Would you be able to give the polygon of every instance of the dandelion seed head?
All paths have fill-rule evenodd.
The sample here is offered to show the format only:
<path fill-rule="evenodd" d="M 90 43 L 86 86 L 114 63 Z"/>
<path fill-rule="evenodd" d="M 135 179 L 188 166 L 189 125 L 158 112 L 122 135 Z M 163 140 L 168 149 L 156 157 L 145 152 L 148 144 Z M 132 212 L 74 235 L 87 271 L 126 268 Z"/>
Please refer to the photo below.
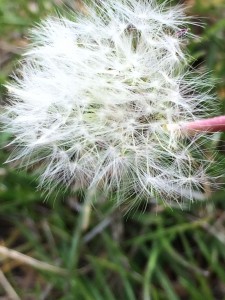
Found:
<path fill-rule="evenodd" d="M 3 119 L 6 130 L 15 136 L 13 142 L 16 146 L 10 159 L 19 161 L 22 166 L 37 165 L 40 170 L 40 185 L 50 191 L 62 185 L 68 188 L 75 186 L 82 189 L 95 189 L 110 193 L 116 191 L 120 203 L 131 195 L 136 198 L 172 200 L 179 201 L 184 198 L 193 199 L 197 192 L 201 192 L 207 179 L 205 164 L 208 163 L 200 151 L 198 144 L 199 137 L 195 137 L 187 143 L 187 135 L 180 130 L 180 123 L 204 116 L 204 103 L 212 99 L 204 90 L 207 86 L 204 81 L 193 75 L 187 64 L 187 55 L 184 51 L 184 39 L 177 34 L 191 23 L 190 18 L 186 17 L 182 7 L 178 6 L 167 8 L 166 3 L 159 5 L 156 1 L 122 0 L 118 1 L 108 0 L 94 3 L 87 8 L 87 15 L 77 14 L 72 20 L 61 17 L 53 17 L 44 21 L 31 32 L 31 45 L 26 53 L 19 72 L 14 77 L 14 81 L 8 85 L 11 104 L 7 106 Z M 192 153 L 200 153 L 199 158 Z M 185 31 L 188 38 L 190 32 Z"/>

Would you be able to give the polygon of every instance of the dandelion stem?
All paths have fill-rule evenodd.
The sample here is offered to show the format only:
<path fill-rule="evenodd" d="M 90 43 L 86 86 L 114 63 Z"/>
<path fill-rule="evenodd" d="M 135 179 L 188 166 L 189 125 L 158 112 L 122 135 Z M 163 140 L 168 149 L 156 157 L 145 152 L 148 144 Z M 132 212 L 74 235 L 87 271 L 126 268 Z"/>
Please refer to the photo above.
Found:
<path fill-rule="evenodd" d="M 205 119 L 203 120 L 199 120 L 183 124 L 182 127 L 182 129 L 190 131 L 210 132 L 217 132 L 222 131 L 220 132 L 225 132 L 225 116 L 217 116 L 217 117 Z"/>

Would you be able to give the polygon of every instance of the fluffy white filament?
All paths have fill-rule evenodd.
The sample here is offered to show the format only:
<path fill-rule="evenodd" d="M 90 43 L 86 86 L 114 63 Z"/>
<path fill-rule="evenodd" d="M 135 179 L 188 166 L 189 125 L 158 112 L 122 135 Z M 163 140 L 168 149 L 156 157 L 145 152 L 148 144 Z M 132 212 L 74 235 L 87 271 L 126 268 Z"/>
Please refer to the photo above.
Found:
<path fill-rule="evenodd" d="M 8 86 L 11 101 L 3 120 L 7 131 L 15 136 L 13 142 L 16 146 L 11 158 L 19 161 L 24 166 L 34 165 L 41 168 L 41 186 L 50 190 L 61 186 L 115 192 L 119 202 L 129 198 L 136 199 L 147 199 L 180 200 L 185 198 L 192 199 L 201 192 L 206 180 L 206 161 L 199 149 L 197 135 L 187 139 L 176 124 L 192 120 L 204 116 L 204 105 L 210 98 L 203 90 L 206 84 L 203 78 L 193 77 L 186 63 L 186 56 L 182 49 L 184 40 L 183 33 L 190 22 L 189 18 L 185 16 L 181 7 L 172 7 L 166 8 L 165 4 L 159 5 L 153 0 L 106 0 L 102 0 L 86 8 L 87 15 L 78 14 L 71 20 L 63 18 L 49 18 L 31 32 L 32 45 L 26 54 L 25 59 L 13 83 Z"/>

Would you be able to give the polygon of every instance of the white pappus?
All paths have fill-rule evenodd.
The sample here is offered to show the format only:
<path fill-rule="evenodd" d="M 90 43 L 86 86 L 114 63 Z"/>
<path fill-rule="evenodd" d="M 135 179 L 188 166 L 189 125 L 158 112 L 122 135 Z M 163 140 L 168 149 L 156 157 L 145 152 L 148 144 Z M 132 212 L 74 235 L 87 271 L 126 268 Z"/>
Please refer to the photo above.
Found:
<path fill-rule="evenodd" d="M 97 190 L 116 194 L 118 203 L 128 199 L 137 200 L 161 199 L 166 202 L 173 201 L 192 200 L 196 197 L 201 197 L 204 185 L 208 181 L 207 174 L 208 161 L 199 146 L 200 135 L 187 136 L 176 124 L 204 117 L 206 113 L 205 106 L 212 98 L 205 89 L 210 90 L 206 80 L 193 74 L 187 63 L 187 55 L 183 50 L 184 39 L 179 33 L 184 31 L 187 36 L 191 35 L 186 29 L 191 22 L 190 18 L 185 16 L 183 6 L 167 7 L 167 3 L 159 4 L 154 0 L 109 0 L 105 1 L 101 0 L 86 6 L 86 14 L 77 13 L 74 18 L 50 17 L 31 31 L 31 45 L 12 83 L 8 85 L 10 101 L 2 118 L 6 130 L 14 136 L 12 143 L 15 148 L 9 160 L 16 160 L 23 166 L 35 165 L 40 171 L 40 184 L 43 189 L 51 190 L 61 187 Z"/>

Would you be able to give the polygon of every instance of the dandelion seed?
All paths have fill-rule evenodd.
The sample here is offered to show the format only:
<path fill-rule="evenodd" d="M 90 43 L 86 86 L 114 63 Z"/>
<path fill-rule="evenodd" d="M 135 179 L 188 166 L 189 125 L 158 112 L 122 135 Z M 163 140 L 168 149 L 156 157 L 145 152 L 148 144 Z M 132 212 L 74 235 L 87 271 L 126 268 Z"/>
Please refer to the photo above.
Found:
<path fill-rule="evenodd" d="M 194 121 L 205 114 L 205 103 L 211 101 L 212 97 L 205 90 L 210 89 L 210 84 L 200 76 L 195 75 L 189 70 L 183 48 L 183 37 L 188 38 L 189 33 L 186 29 L 191 23 L 190 17 L 185 16 L 182 6 L 166 7 L 166 3 L 158 5 L 156 1 L 136 0 L 107 0 L 94 3 L 85 9 L 85 15 L 78 14 L 71 20 L 64 18 L 49 18 L 34 29 L 31 34 L 32 45 L 25 55 L 19 72 L 8 86 L 11 104 L 6 107 L 6 112 L 2 118 L 6 130 L 15 137 L 12 143 L 16 146 L 9 160 L 15 160 L 25 167 L 34 165 L 39 168 L 41 188 L 51 191 L 60 187 L 98 190 L 110 193 L 116 193 L 119 203 L 131 197 L 136 200 L 143 199 L 161 199 L 165 201 L 181 201 L 186 198 L 192 200 L 197 194 L 201 198 L 204 185 L 208 180 L 207 171 L 208 161 L 200 149 L 199 143 L 200 135 L 193 136 L 187 140 L 187 134 L 182 131 L 179 124 Z"/>
<path fill-rule="evenodd" d="M 187 28 L 183 28 L 185 29 L 182 29 L 177 32 L 177 36 L 178 38 L 182 38 L 186 36 L 188 32 L 189 29 Z"/>

